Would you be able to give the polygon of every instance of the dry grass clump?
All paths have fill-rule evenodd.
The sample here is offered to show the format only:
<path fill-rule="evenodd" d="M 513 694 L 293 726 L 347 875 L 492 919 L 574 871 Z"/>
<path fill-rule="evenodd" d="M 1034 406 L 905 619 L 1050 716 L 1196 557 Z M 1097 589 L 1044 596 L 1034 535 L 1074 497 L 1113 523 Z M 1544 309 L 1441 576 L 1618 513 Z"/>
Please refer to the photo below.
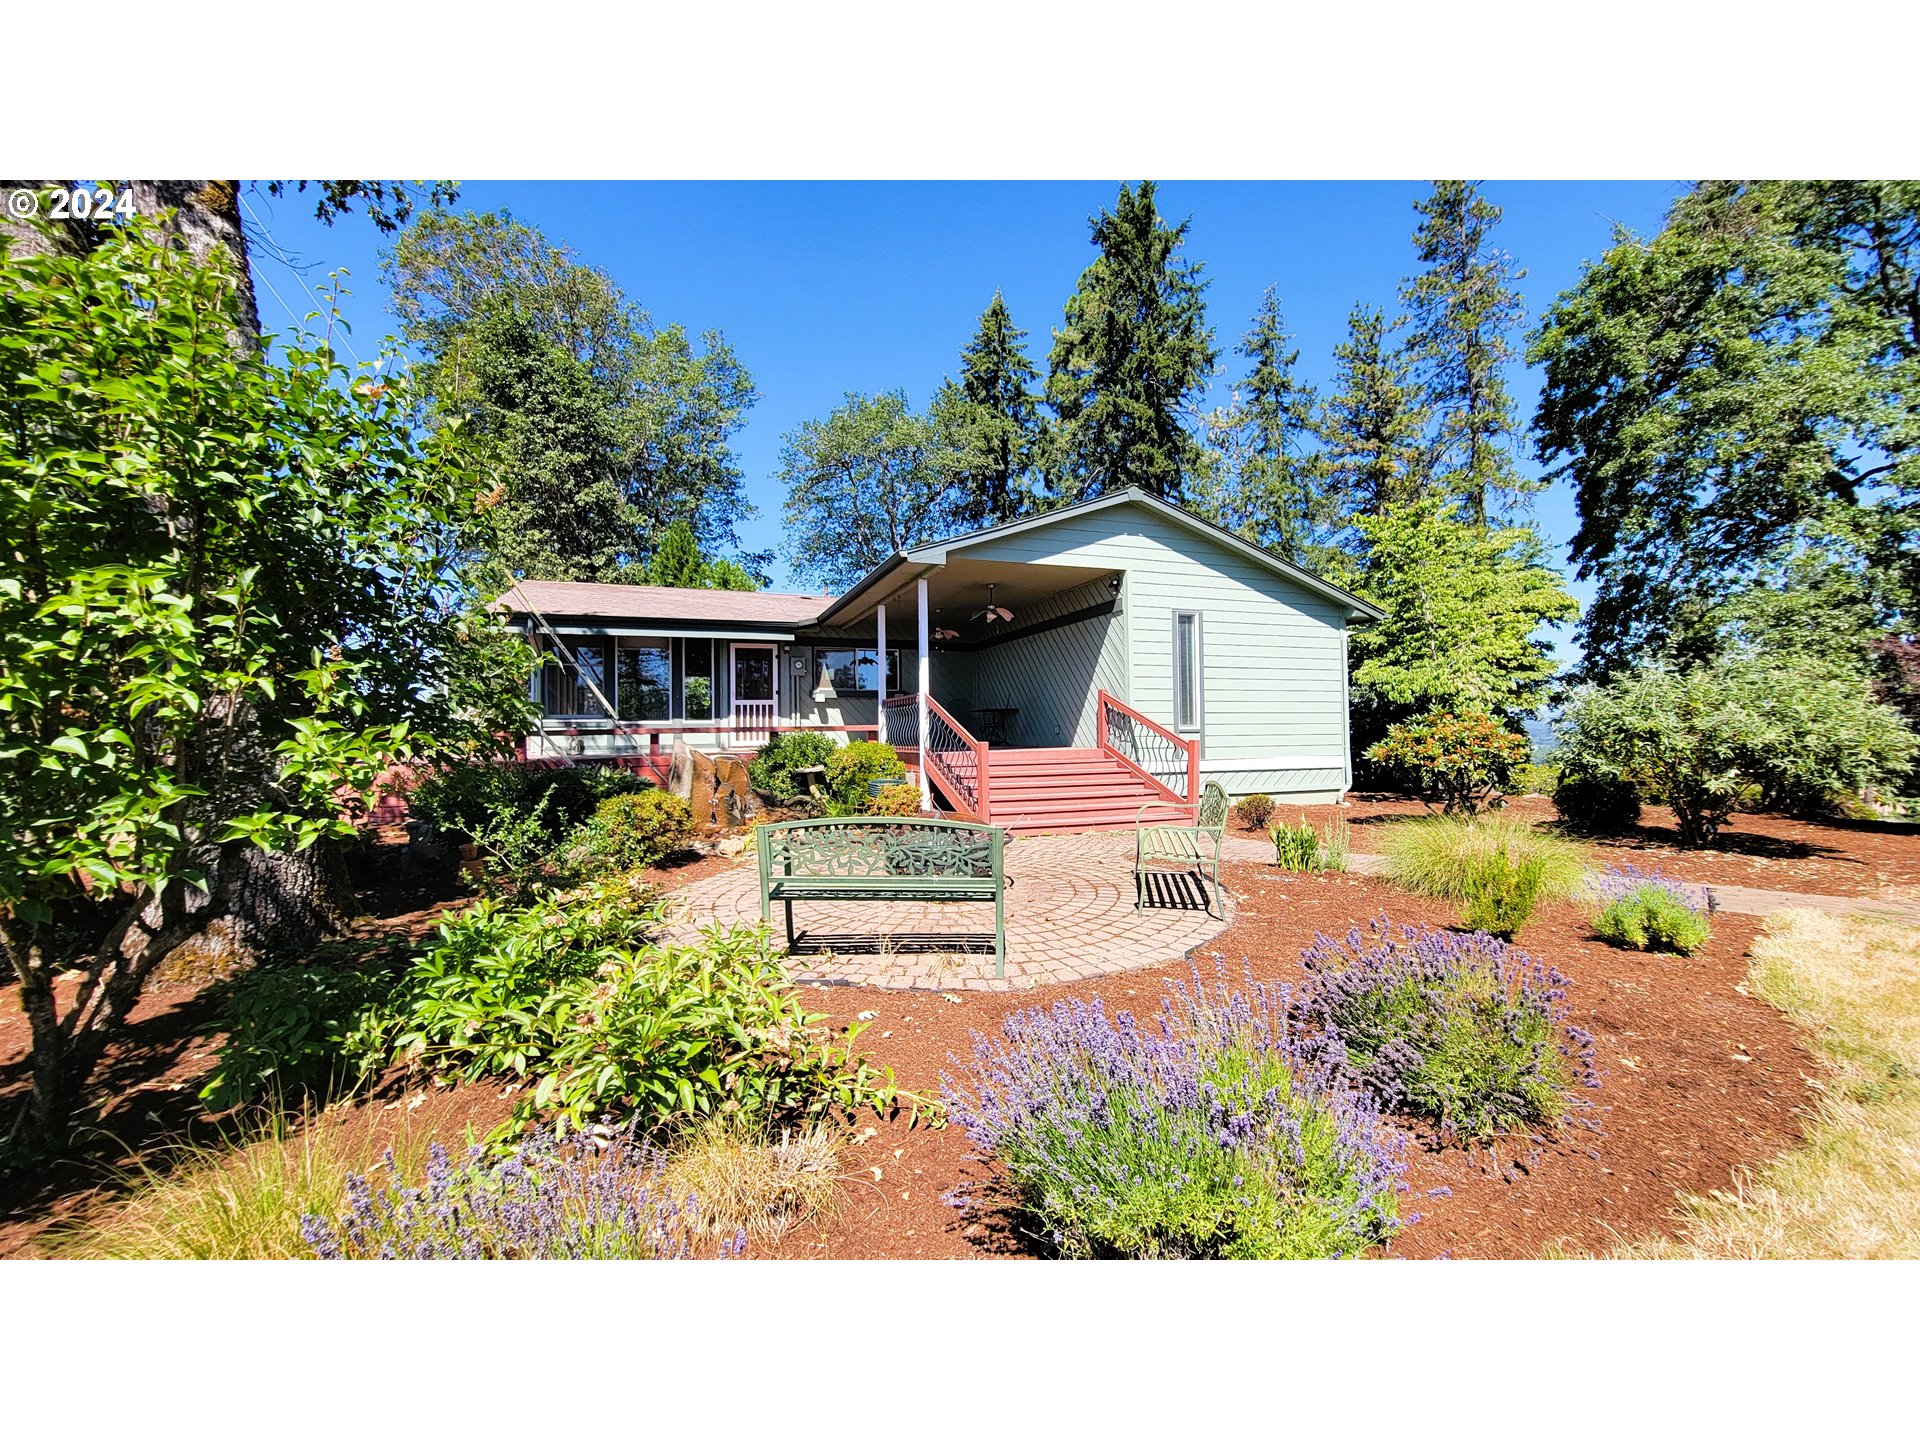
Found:
<path fill-rule="evenodd" d="M 343 1205 L 348 1176 L 380 1164 L 380 1155 L 364 1132 L 350 1137 L 323 1116 L 308 1115 L 259 1118 L 218 1144 L 181 1144 L 157 1164 L 141 1162 L 139 1178 L 126 1198 L 50 1236 L 42 1246 L 51 1256 L 80 1259 L 306 1259 L 313 1254 L 299 1231 L 304 1214 L 336 1215 Z M 396 1164 L 410 1174 L 424 1161 L 425 1141 L 409 1132 L 396 1142 Z"/>
<path fill-rule="evenodd" d="M 1682 1239 L 1643 1241 L 1614 1252 L 1627 1258 L 1920 1258 L 1920 927 L 1805 910 L 1786 910 L 1770 916 L 1751 951 L 1750 974 L 1756 992 L 1810 1031 L 1815 1048 L 1832 1067 L 1803 1145 L 1741 1180 L 1732 1192 L 1685 1198 L 1686 1222 Z"/>
<path fill-rule="evenodd" d="M 696 1198 L 696 1230 L 705 1235 L 729 1235 L 744 1230 L 751 1240 L 774 1241 L 803 1219 L 831 1212 L 839 1191 L 841 1135 L 824 1126 L 770 1136 L 736 1117 L 721 1116 L 707 1121 L 671 1150 L 664 1179 L 667 1189 Z"/>

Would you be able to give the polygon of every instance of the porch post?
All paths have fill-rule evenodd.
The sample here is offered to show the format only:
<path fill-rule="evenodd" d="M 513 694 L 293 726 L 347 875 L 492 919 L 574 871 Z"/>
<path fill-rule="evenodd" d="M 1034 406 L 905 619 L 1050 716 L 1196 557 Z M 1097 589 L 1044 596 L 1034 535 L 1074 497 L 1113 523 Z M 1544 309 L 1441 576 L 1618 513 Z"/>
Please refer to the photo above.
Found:
<path fill-rule="evenodd" d="M 888 681 L 887 658 L 887 614 L 884 599 L 876 610 L 878 674 L 876 697 L 877 738 L 882 744 L 887 742 L 886 704 Z"/>
<path fill-rule="evenodd" d="M 931 789 L 927 766 L 929 727 L 928 701 L 930 690 L 929 611 L 929 588 L 927 579 L 923 574 L 916 582 L 918 614 L 918 749 L 922 809 L 932 809 Z"/>

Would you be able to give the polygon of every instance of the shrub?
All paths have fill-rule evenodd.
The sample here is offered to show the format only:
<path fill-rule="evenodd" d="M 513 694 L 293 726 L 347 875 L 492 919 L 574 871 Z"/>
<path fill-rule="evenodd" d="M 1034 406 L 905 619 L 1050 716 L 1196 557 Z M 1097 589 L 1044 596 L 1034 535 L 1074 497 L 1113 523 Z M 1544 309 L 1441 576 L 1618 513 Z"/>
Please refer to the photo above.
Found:
<path fill-rule="evenodd" d="M 803 1010 L 761 928 L 709 929 L 696 945 L 649 943 L 659 916 L 606 887 L 589 887 L 511 910 L 486 899 L 441 926 L 439 942 L 417 959 L 405 981 L 392 1026 L 396 1051 L 427 1069 L 478 1078 L 525 1080 L 532 1089 L 510 1123 L 518 1129 L 543 1113 L 577 1129 L 607 1113 L 634 1114 L 647 1127 L 727 1109 L 767 1123 L 817 1118 L 832 1109 L 891 1103 L 893 1079 L 851 1056 L 852 1031 L 843 1045 L 830 1044 L 816 1029 L 821 1018 Z"/>
<path fill-rule="evenodd" d="M 1485 711 L 1463 710 L 1458 712 L 1437 710 L 1390 727 L 1386 736 L 1366 750 L 1366 757 L 1404 777 L 1429 803 L 1440 802 L 1445 813 L 1473 814 L 1499 796 L 1509 786 L 1513 768 L 1530 758 L 1531 743 Z"/>
<path fill-rule="evenodd" d="M 1387 828 L 1382 841 L 1389 877 L 1403 889 L 1463 904 L 1465 924 L 1510 938 L 1522 927 L 1540 902 L 1571 897 L 1585 873 L 1584 851 L 1567 840 L 1537 832 L 1524 819 L 1484 817 L 1472 822 L 1438 817 L 1397 822 Z"/>
<path fill-rule="evenodd" d="M 1389 1108 L 1438 1120 L 1443 1136 L 1487 1138 L 1525 1128 L 1556 1125 L 1568 1111 L 1572 1085 L 1598 1085 L 1592 1064 L 1592 1037 L 1569 1023 L 1563 976 L 1525 953 L 1485 934 L 1461 935 L 1419 927 L 1392 928 L 1381 918 L 1365 935 L 1355 929 L 1340 943 L 1321 936 L 1303 957 L 1310 979 L 1301 1001 L 1302 1016 L 1321 1026 L 1334 1056 Z"/>
<path fill-rule="evenodd" d="M 1594 920 L 1595 933 L 1609 942 L 1644 951 L 1662 951 L 1689 956 L 1704 945 L 1711 936 L 1705 895 L 1696 887 L 1655 870 L 1646 872 L 1632 865 L 1609 869 L 1594 885 L 1599 907 Z"/>
<path fill-rule="evenodd" d="M 1265 831 L 1274 812 L 1275 803 L 1269 795 L 1257 793 L 1242 797 L 1235 807 L 1235 812 L 1244 828 Z"/>
<path fill-rule="evenodd" d="M 1642 807 L 1637 787 L 1627 778 L 1602 776 L 1570 765 L 1563 766 L 1553 792 L 1553 801 L 1561 819 L 1569 829 L 1586 834 L 1614 834 L 1630 829 L 1639 821 Z"/>
<path fill-rule="evenodd" d="M 869 783 L 876 779 L 905 777 L 907 770 L 897 751 L 890 745 L 875 741 L 858 741 L 836 749 L 826 763 L 826 783 L 832 797 L 843 813 L 856 813 L 867 803 Z"/>
<path fill-rule="evenodd" d="M 663 1184 L 664 1159 L 655 1151 L 622 1134 L 566 1137 L 556 1131 L 528 1138 L 508 1160 L 489 1160 L 483 1147 L 474 1147 L 458 1165 L 439 1144 L 431 1149 L 423 1187 L 413 1189 L 396 1180 L 377 1193 L 365 1174 L 349 1178 L 346 1210 L 333 1220 L 310 1213 L 300 1230 L 315 1257 L 326 1259 L 683 1259 L 699 1254 L 698 1200 L 676 1195 Z M 718 1257 L 739 1254 L 746 1237 L 738 1233 L 713 1250 Z"/>
<path fill-rule="evenodd" d="M 410 817 L 419 822 L 429 838 L 458 843 L 463 837 L 487 848 L 481 834 L 531 822 L 549 844 L 559 841 L 589 819 L 602 799 L 652 789 L 648 782 L 634 772 L 612 765 L 539 766 L 495 763 L 475 760 L 431 771 L 417 779 L 407 796 Z"/>
<path fill-rule="evenodd" d="M 863 813 L 882 816 L 910 817 L 921 814 L 921 796 L 918 786 L 909 784 L 897 784 L 882 787 L 877 794 L 863 800 L 860 808 Z"/>
<path fill-rule="evenodd" d="M 1003 1165 L 1022 1206 L 1064 1256 L 1279 1258 L 1357 1255 L 1393 1234 L 1398 1224 L 1396 1194 L 1403 1168 L 1400 1142 L 1380 1127 L 1374 1106 L 1298 1045 L 1287 1020 L 1288 988 L 1251 984 L 1246 994 L 1200 987 L 1176 985 L 1152 1025 L 1125 1014 L 1110 1021 L 1100 1001 L 1069 1000 L 1006 1018 L 999 1041 L 974 1034 L 974 1071 L 965 1084 L 942 1078 L 950 1114 Z"/>
<path fill-rule="evenodd" d="M 305 1093 L 324 1097 L 343 1085 L 350 1087 L 378 1069 L 385 1055 L 379 1036 L 380 1008 L 396 982 L 391 968 L 371 961 L 365 964 L 299 964 L 267 966 L 243 972 L 220 986 L 218 1016 L 209 1030 L 224 1033 L 216 1064 L 198 1097 L 212 1111 L 270 1096 L 286 1104 Z"/>
<path fill-rule="evenodd" d="M 1269 836 L 1276 848 L 1276 866 L 1285 871 L 1302 872 L 1345 871 L 1348 863 L 1348 840 L 1347 821 L 1337 817 L 1321 830 L 1303 818 L 1296 827 L 1277 820 L 1269 829 Z"/>
<path fill-rule="evenodd" d="M 603 866 L 623 870 L 647 867 L 686 845 L 693 832 L 691 809 L 687 801 L 664 791 L 650 788 L 637 793 L 618 795 L 601 801 L 581 833 L 581 847 L 587 856 Z"/>
<path fill-rule="evenodd" d="M 820 732 L 796 731 L 775 735 L 749 765 L 749 781 L 755 790 L 780 803 L 790 804 L 803 793 L 793 774 L 796 769 L 826 765 L 839 748 L 831 736 Z"/>
<path fill-rule="evenodd" d="M 1561 768 L 1557 763 L 1542 763 L 1531 762 L 1514 767 L 1511 785 L 1513 793 L 1529 795 L 1549 796 L 1553 795 L 1560 780 Z"/>
<path fill-rule="evenodd" d="M 1711 844 L 1751 784 L 1761 786 L 1761 803 L 1816 808 L 1828 804 L 1834 792 L 1892 780 L 1904 773 L 1915 752 L 1914 736 L 1895 712 L 1871 701 L 1865 680 L 1824 669 L 1811 660 L 1744 661 L 1682 672 L 1654 665 L 1575 695 L 1560 720 L 1567 767 L 1600 779 L 1637 782 L 1648 795 L 1673 808 L 1683 846 Z"/>

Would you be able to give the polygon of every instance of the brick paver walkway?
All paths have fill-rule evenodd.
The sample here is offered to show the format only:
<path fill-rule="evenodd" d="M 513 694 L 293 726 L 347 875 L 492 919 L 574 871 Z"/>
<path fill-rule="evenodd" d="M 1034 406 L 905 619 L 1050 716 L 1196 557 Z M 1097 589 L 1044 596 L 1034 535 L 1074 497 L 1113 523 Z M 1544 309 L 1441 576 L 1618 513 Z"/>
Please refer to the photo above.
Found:
<path fill-rule="evenodd" d="M 1207 915 L 1199 888 L 1169 876 L 1153 876 L 1148 907 L 1134 911 L 1131 832 L 1015 837 L 1007 846 L 1007 950 L 1005 979 L 993 977 L 991 908 L 979 903 L 840 902 L 795 904 L 795 921 L 800 943 L 790 961 L 791 974 L 800 983 L 863 984 L 885 987 L 966 990 L 1021 990 L 1163 963 L 1222 932 L 1228 921 Z M 687 939 L 702 925 L 760 922 L 757 869 L 750 856 L 725 872 L 694 882 L 668 896 L 674 933 Z M 776 906 L 772 924 L 777 937 L 784 940 L 784 919 Z"/>

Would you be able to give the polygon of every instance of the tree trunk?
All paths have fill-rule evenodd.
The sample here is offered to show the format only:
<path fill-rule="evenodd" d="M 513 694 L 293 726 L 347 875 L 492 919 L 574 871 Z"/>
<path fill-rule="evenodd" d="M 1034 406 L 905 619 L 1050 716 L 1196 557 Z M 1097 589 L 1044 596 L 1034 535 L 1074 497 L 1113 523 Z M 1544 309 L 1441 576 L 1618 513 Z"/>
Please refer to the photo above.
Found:
<path fill-rule="evenodd" d="M 242 324 L 235 341 L 248 352 L 259 346 L 260 326 L 239 202 L 240 182 L 232 180 L 190 181 L 131 181 L 135 211 L 147 217 L 168 209 L 175 212 L 166 229 L 193 258 L 204 266 L 220 255 L 236 269 Z"/>

